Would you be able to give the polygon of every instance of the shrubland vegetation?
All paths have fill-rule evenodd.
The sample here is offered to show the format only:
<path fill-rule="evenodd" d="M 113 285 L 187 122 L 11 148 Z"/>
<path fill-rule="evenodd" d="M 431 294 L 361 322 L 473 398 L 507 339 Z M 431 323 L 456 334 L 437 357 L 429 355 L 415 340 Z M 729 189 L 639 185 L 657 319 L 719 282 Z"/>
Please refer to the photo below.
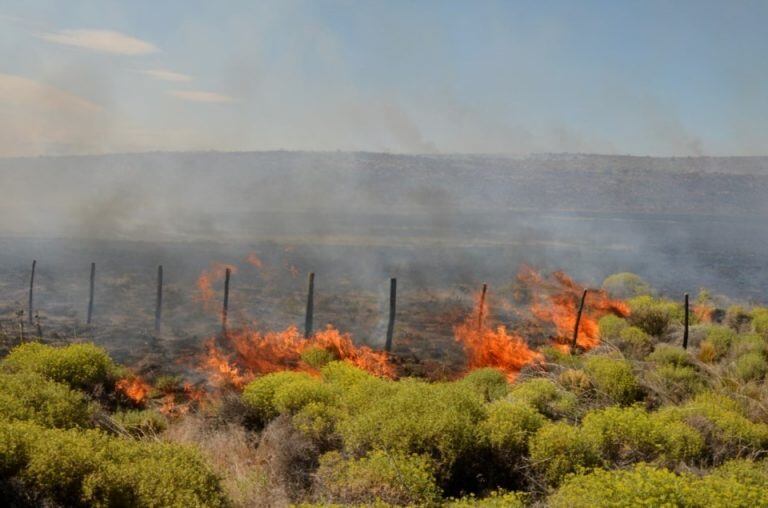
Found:
<path fill-rule="evenodd" d="M 241 392 L 225 394 L 189 414 L 170 419 L 151 409 L 137 407 L 115 389 L 115 381 L 127 374 L 101 348 L 85 343 L 59 348 L 33 343 L 18 345 L 0 364 L 0 496 L 19 506 L 327 506 L 623 506 L 768 506 L 768 384 L 768 308 L 730 307 L 719 324 L 693 318 L 688 350 L 680 348 L 682 309 L 679 303 L 654 296 L 642 280 L 624 274 L 606 281 L 605 287 L 627 296 L 632 312 L 626 320 L 609 314 L 600 320 L 601 347 L 572 356 L 552 348 L 543 351 L 544 362 L 525 368 L 512 384 L 497 369 L 477 369 L 458 379 L 435 382 L 411 378 L 381 379 L 343 362 L 323 350 L 306 350 L 303 360 L 309 372 L 284 371 L 263 375 L 248 383 Z M 154 381 L 155 390 L 170 390 L 180 382 L 167 376 Z"/>

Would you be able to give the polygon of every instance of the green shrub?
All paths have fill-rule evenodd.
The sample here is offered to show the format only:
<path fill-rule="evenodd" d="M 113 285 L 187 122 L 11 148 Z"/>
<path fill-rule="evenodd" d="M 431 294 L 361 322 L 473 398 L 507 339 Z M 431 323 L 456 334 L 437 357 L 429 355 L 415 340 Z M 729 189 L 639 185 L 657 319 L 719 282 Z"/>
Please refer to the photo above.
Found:
<path fill-rule="evenodd" d="M 433 457 L 439 477 L 442 481 L 449 476 L 451 467 L 461 458 L 476 451 L 478 442 L 476 427 L 486 416 L 482 398 L 473 390 L 460 383 L 431 383 L 410 379 L 405 379 L 386 387 L 387 393 L 371 401 L 367 399 L 357 405 L 345 403 L 348 413 L 339 422 L 337 428 L 342 438 L 346 450 L 357 455 L 375 449 L 404 454 L 421 454 Z"/>
<path fill-rule="evenodd" d="M 654 348 L 654 342 L 653 338 L 641 329 L 634 326 L 623 328 L 619 334 L 618 339 L 613 342 L 625 355 L 631 358 L 640 359 L 646 357 Z"/>
<path fill-rule="evenodd" d="M 650 285 L 637 275 L 629 272 L 621 272 L 609 276 L 602 282 L 602 288 L 615 298 L 625 299 L 649 294 L 652 291 Z"/>
<path fill-rule="evenodd" d="M 29 451 L 31 443 L 42 430 L 42 428 L 35 424 L 30 422 L 9 422 L 0 420 L 0 479 L 12 477 L 22 470 L 26 465 L 29 459 Z"/>
<path fill-rule="evenodd" d="M 259 425 L 264 425 L 279 414 L 279 410 L 276 406 L 275 399 L 276 392 L 280 386 L 301 380 L 312 380 L 311 376 L 305 373 L 288 371 L 282 371 L 262 376 L 247 384 L 244 388 L 242 396 L 243 401 L 253 412 L 254 417 Z"/>
<path fill-rule="evenodd" d="M 546 423 L 546 418 L 529 405 L 521 402 L 512 402 L 504 400 L 500 400 L 490 404 L 487 408 L 488 416 L 479 426 L 479 430 L 482 435 L 486 436 L 492 448 L 497 454 L 509 458 L 526 455 L 530 436 Z"/>
<path fill-rule="evenodd" d="M 154 410 L 130 410 L 128 411 L 120 411 L 113 414 L 112 417 L 119 426 L 131 435 L 136 436 L 156 435 L 167 429 L 168 425 L 168 420 L 164 415 Z"/>
<path fill-rule="evenodd" d="M 602 356 L 591 356 L 586 360 L 585 367 L 599 395 L 611 402 L 623 405 L 630 404 L 638 399 L 641 394 L 639 385 L 632 371 L 632 366 L 628 361 Z"/>
<path fill-rule="evenodd" d="M 526 403 L 544 415 L 555 418 L 572 413 L 576 407 L 577 399 L 574 394 L 560 389 L 552 380 L 545 378 L 533 378 L 522 381 L 511 386 L 509 397 L 510 400 Z"/>
<path fill-rule="evenodd" d="M 731 305 L 726 311 L 725 321 L 729 327 L 738 332 L 741 331 L 751 323 L 752 317 L 750 313 L 745 310 L 741 305 Z"/>
<path fill-rule="evenodd" d="M 74 344 L 63 347 L 53 347 L 33 342 L 28 342 L 20 345 L 13 349 L 2 362 L 3 368 L 13 372 L 22 371 L 38 373 L 51 380 L 67 384 L 74 389 L 92 390 L 98 385 L 109 385 L 112 381 L 113 375 L 117 367 L 112 361 L 104 349 L 89 343 Z"/>
<path fill-rule="evenodd" d="M 739 334 L 732 343 L 731 350 L 732 355 L 737 357 L 743 354 L 752 352 L 764 354 L 768 353 L 768 345 L 763 337 L 756 333 Z"/>
<path fill-rule="evenodd" d="M 768 425 L 751 421 L 744 416 L 742 408 L 734 401 L 726 396 L 710 392 L 703 392 L 684 405 L 665 407 L 659 411 L 660 415 L 682 420 L 698 430 L 705 438 L 710 449 L 710 454 L 716 459 L 731 457 L 744 456 L 761 450 L 768 445 Z"/>
<path fill-rule="evenodd" d="M 707 358 L 710 361 L 716 361 L 724 357 L 728 352 L 732 344 L 736 338 L 736 332 L 727 327 L 721 326 L 711 326 L 708 330 L 705 338 L 700 347 L 703 349 L 708 349 L 712 351 L 713 355 L 711 359 Z"/>
<path fill-rule="evenodd" d="M 165 375 L 161 375 L 154 380 L 152 384 L 154 389 L 161 393 L 173 393 L 181 390 L 182 386 L 182 380 L 179 376 Z"/>
<path fill-rule="evenodd" d="M 656 506 L 679 507 L 688 506 L 686 493 L 694 479 L 691 475 L 679 476 L 665 469 L 659 469 L 646 464 L 638 464 L 630 469 L 609 471 L 599 469 L 589 472 L 568 477 L 563 484 L 548 500 L 548 505 L 554 508 L 581 508 L 627 506 Z"/>
<path fill-rule="evenodd" d="M 543 481 L 548 485 L 555 486 L 569 473 L 575 472 L 581 468 L 597 466 L 600 462 L 600 452 L 598 443 L 579 428 L 562 422 L 544 424 L 531 439 L 529 444 L 531 461 L 534 469 Z"/>
<path fill-rule="evenodd" d="M 449 500 L 444 506 L 448 508 L 525 508 L 527 496 L 524 493 L 516 492 L 495 491 L 485 497 L 479 498 L 471 494 L 462 498 Z"/>
<path fill-rule="evenodd" d="M 483 368 L 474 370 L 465 376 L 460 382 L 468 386 L 479 394 L 487 401 L 493 401 L 503 397 L 508 393 L 509 388 L 505 373 L 493 368 Z"/>
<path fill-rule="evenodd" d="M 758 307 L 753 309 L 751 313 L 752 317 L 752 324 L 753 330 L 764 338 L 768 340 L 768 308 Z"/>
<path fill-rule="evenodd" d="M 320 369 L 325 365 L 335 360 L 338 360 L 333 353 L 325 349 L 317 347 L 312 347 L 302 352 L 301 357 L 302 361 L 311 367 L 316 369 Z"/>
<path fill-rule="evenodd" d="M 681 366 L 674 364 L 661 364 L 652 369 L 645 374 L 646 383 L 657 391 L 665 399 L 675 403 L 680 403 L 703 391 L 706 387 L 704 378 L 695 368 L 688 366 Z"/>
<path fill-rule="evenodd" d="M 763 379 L 768 371 L 768 364 L 763 354 L 758 352 L 749 352 L 738 357 L 735 361 L 733 367 L 733 372 L 737 378 L 744 382 L 753 381 L 758 381 Z"/>
<path fill-rule="evenodd" d="M 328 363 L 321 368 L 322 379 L 327 383 L 341 387 L 343 389 L 349 388 L 365 381 L 376 380 L 380 379 L 373 375 L 346 362 L 338 361 L 334 361 Z"/>
<path fill-rule="evenodd" d="M 83 394 L 59 383 L 48 380 L 33 372 L 26 371 L 10 374 L 0 373 L 0 419 L 11 420 L 29 420 L 44 426 L 65 428 L 74 427 L 86 427 L 91 425 L 91 419 L 95 408 L 86 399 Z"/>
<path fill-rule="evenodd" d="M 600 319 L 598 323 L 600 335 L 600 338 L 605 341 L 612 342 L 618 339 L 621 332 L 629 326 L 626 320 L 612 314 L 607 314 Z"/>
<path fill-rule="evenodd" d="M 540 352 L 544 358 L 544 363 L 550 365 L 556 365 L 573 368 L 580 368 L 582 363 L 580 355 L 571 355 L 570 353 L 554 347 L 550 345 L 541 348 Z"/>
<path fill-rule="evenodd" d="M 376 450 L 359 459 L 346 459 L 338 452 L 330 452 L 320 457 L 320 465 L 316 474 L 316 488 L 319 496 L 324 503 L 341 503 L 345 505 L 357 505 L 381 502 L 394 505 L 405 506 L 436 504 L 440 500 L 441 492 L 435 482 L 433 468 L 429 459 L 421 456 L 387 452 Z"/>
<path fill-rule="evenodd" d="M 340 410 L 334 406 L 319 402 L 313 401 L 306 404 L 292 416 L 292 420 L 293 426 L 298 430 L 317 443 L 329 443 L 335 439 L 335 431 L 336 423 L 340 417 Z"/>
<path fill-rule="evenodd" d="M 700 455 L 704 445 L 702 438 L 696 431 L 681 421 L 649 413 L 639 406 L 633 406 L 628 408 L 612 407 L 587 413 L 582 423 L 582 430 L 597 446 L 603 459 L 609 462 L 624 464 L 632 462 L 659 460 L 668 464 L 689 460 Z"/>
<path fill-rule="evenodd" d="M 323 384 L 320 380 L 313 378 L 308 378 L 304 379 L 297 379 L 283 383 L 277 386 L 274 393 L 274 406 L 278 413 L 283 413 L 294 414 L 310 403 L 314 403 L 331 404 L 334 398 L 334 391 L 328 386 Z"/>
<path fill-rule="evenodd" d="M 578 396 L 586 394 L 593 388 L 591 379 L 583 370 L 571 369 L 566 369 L 558 375 L 558 382 L 567 390 Z"/>
<path fill-rule="evenodd" d="M 669 365 L 681 367 L 692 366 L 693 362 L 687 351 L 683 348 L 666 344 L 658 344 L 653 352 L 645 358 L 647 360 L 662 365 Z"/>
<path fill-rule="evenodd" d="M 631 314 L 628 318 L 629 323 L 640 328 L 652 336 L 659 337 L 665 333 L 671 324 L 681 321 L 684 313 L 682 306 L 679 303 L 664 299 L 651 297 L 646 295 L 633 298 L 628 301 L 631 310 Z"/>
<path fill-rule="evenodd" d="M 717 468 L 697 482 L 689 492 L 688 499 L 691 506 L 719 508 L 768 506 L 768 469 L 765 462 L 756 462 L 742 459 L 730 461 Z"/>

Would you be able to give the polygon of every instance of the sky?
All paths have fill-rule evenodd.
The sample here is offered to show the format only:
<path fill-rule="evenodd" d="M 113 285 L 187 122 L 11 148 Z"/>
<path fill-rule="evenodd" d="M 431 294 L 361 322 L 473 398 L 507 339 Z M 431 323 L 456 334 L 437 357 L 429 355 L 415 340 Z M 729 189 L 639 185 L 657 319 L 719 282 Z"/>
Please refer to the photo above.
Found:
<path fill-rule="evenodd" d="M 722 155 L 767 155 L 768 135 L 768 1 L 605 1 L 299 0 L 214 2 L 189 0 L 144 1 L 4 0 L 0 4 L 0 157 L 170 150 L 353 150 L 405 153 L 506 153 L 574 152 L 671 156 Z"/>

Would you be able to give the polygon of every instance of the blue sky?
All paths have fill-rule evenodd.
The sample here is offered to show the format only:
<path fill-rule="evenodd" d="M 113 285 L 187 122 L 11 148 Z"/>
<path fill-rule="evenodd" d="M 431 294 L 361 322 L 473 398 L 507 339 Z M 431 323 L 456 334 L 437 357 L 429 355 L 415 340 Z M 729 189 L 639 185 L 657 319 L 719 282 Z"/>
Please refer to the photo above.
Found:
<path fill-rule="evenodd" d="M 768 2 L 762 1 L 400 1 L 395 0 L 365 1 L 83 1 L 30 0 L 0 2 L 0 156 L 163 150 L 258 150 L 279 149 L 510 153 L 553 152 L 590 152 L 649 155 L 765 155 L 768 138 L 768 30 Z"/>

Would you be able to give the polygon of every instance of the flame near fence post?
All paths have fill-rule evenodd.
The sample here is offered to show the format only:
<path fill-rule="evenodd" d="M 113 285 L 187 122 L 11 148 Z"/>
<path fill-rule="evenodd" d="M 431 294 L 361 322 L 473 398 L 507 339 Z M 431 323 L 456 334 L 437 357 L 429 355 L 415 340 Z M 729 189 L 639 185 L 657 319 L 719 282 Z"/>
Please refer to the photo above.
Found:
<path fill-rule="evenodd" d="M 308 289 L 305 316 L 304 338 L 309 339 L 313 332 L 313 322 L 314 300 L 314 286 L 315 272 L 310 272 L 308 278 Z"/>
<path fill-rule="evenodd" d="M 485 302 L 487 290 L 487 285 L 485 282 L 482 287 L 479 304 L 478 313 L 478 331 L 482 330 L 483 326 L 484 314 Z"/>
<path fill-rule="evenodd" d="M 390 278 L 390 294 L 389 317 L 385 346 L 386 352 L 391 352 L 392 348 L 394 328 L 395 322 L 396 306 L 397 278 Z"/>
<path fill-rule="evenodd" d="M 224 294 L 223 304 L 222 311 L 222 333 L 226 338 L 227 332 L 227 324 L 228 314 L 229 298 L 230 282 L 231 270 L 228 266 L 225 271 Z"/>
<path fill-rule="evenodd" d="M 589 289 L 584 289 L 580 302 L 577 314 L 576 319 L 573 336 L 571 347 L 571 354 L 575 354 L 574 353 L 576 349 L 580 323 L 584 305 L 588 290 Z"/>
<path fill-rule="evenodd" d="M 685 292 L 684 297 L 684 327 L 683 344 L 683 348 L 687 350 L 689 335 L 689 294 Z"/>

